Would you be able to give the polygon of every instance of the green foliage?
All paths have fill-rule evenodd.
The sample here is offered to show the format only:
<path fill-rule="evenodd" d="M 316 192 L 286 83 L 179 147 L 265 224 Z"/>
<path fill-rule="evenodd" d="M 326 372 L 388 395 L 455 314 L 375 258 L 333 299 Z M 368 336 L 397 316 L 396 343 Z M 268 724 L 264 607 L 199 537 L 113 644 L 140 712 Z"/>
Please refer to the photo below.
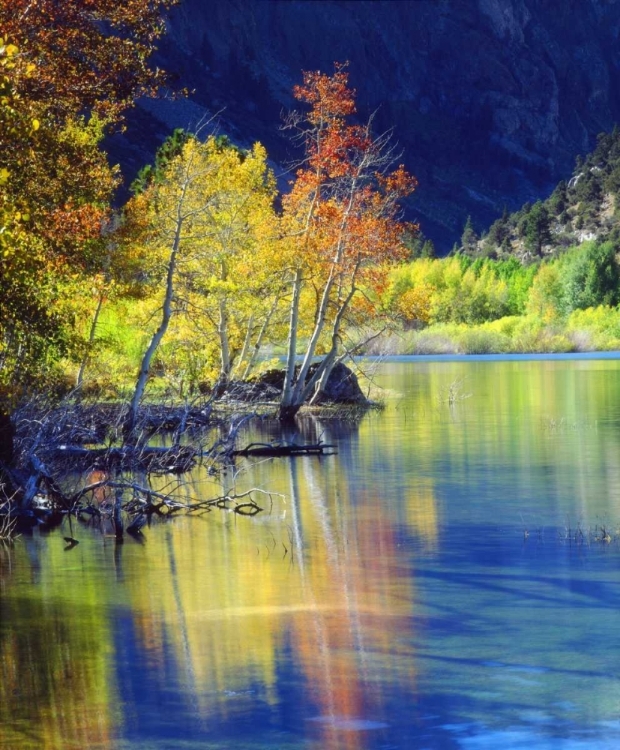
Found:
<path fill-rule="evenodd" d="M 174 158 L 181 154 L 184 145 L 192 135 L 191 135 L 183 129 L 177 127 L 166 139 L 156 152 L 154 164 L 145 166 L 141 168 L 136 177 L 130 186 L 130 191 L 135 195 L 142 193 L 148 188 L 151 183 L 163 180 L 167 169 Z"/>
<path fill-rule="evenodd" d="M 591 174 L 595 174 L 601 190 L 617 195 L 620 185 L 620 132 L 616 126 L 611 133 L 603 133 L 598 136 L 596 148 L 586 160 L 584 166 Z"/>
<path fill-rule="evenodd" d="M 464 253 L 471 255 L 475 254 L 479 237 L 475 231 L 470 217 L 468 215 L 461 238 L 461 245 Z"/>
<path fill-rule="evenodd" d="M 544 204 L 538 200 L 524 218 L 521 224 L 521 231 L 527 249 L 541 256 L 543 245 L 550 243 L 552 239 L 550 228 L 549 214 Z"/>
<path fill-rule="evenodd" d="M 510 315 L 520 315 L 524 313 L 526 307 L 527 301 L 538 267 L 534 265 L 524 266 L 513 256 L 506 260 L 495 263 L 492 267 L 499 278 L 506 282 L 508 289 L 508 311 Z"/>
<path fill-rule="evenodd" d="M 564 303 L 564 290 L 557 262 L 556 264 L 543 264 L 534 278 L 526 304 L 526 310 L 527 314 L 545 323 L 552 322 L 562 314 Z"/>
<path fill-rule="evenodd" d="M 405 232 L 403 238 L 403 244 L 410 250 L 410 260 L 421 258 L 433 258 L 437 255 L 434 243 L 421 232 Z"/>
<path fill-rule="evenodd" d="M 494 261 L 487 258 L 472 258 L 462 253 L 450 258 L 442 259 L 421 259 L 397 268 L 391 273 L 389 286 L 383 304 L 384 309 L 396 311 L 399 307 L 399 301 L 414 291 L 418 291 L 418 302 L 423 291 L 427 298 L 428 315 L 417 318 L 431 323 L 448 322 L 475 324 L 524 312 L 528 295 L 536 270 L 536 266 L 524 267 L 514 258 L 504 261 Z"/>
<path fill-rule="evenodd" d="M 602 305 L 617 305 L 619 300 L 620 270 L 617 259 L 617 249 L 613 242 L 602 243 L 588 242 L 568 253 L 561 261 L 564 312 L 569 313 L 575 310 Z"/>
<path fill-rule="evenodd" d="M 59 120 L 50 104 L 26 100 L 23 87 L 37 71 L 15 46 L 0 39 L 0 136 L 8 145 L 0 155 L 0 396 L 50 373 L 83 355 L 94 303 L 104 310 L 92 342 L 89 380 L 104 394 L 118 394 L 130 386 L 157 311 L 172 231 L 180 190 L 174 180 L 185 152 L 208 150 L 202 173 L 191 176 L 192 195 L 179 237 L 181 261 L 172 298 L 173 322 L 153 364 L 155 378 L 182 397 L 224 372 L 238 376 L 265 344 L 283 346 L 287 274 L 306 250 L 302 278 L 311 280 L 300 299 L 300 338 L 320 319 L 331 325 L 345 286 L 332 284 L 333 274 L 373 266 L 363 285 L 373 289 L 360 308 L 369 319 L 376 310 L 405 331 L 404 350 L 419 353 L 533 351 L 562 351 L 620 347 L 620 265 L 620 131 L 601 135 L 593 153 L 577 162 L 572 181 L 559 183 L 548 200 L 528 203 L 512 216 L 505 210 L 480 240 L 468 216 L 461 239 L 450 258 L 437 259 L 433 242 L 412 228 L 403 238 L 398 223 L 383 232 L 380 260 L 390 259 L 383 269 L 374 264 L 383 213 L 355 215 L 350 238 L 336 214 L 337 200 L 324 200 L 317 214 L 313 208 L 316 175 L 339 174 L 345 163 L 308 171 L 298 182 L 293 209 L 278 218 L 273 210 L 275 184 L 261 146 L 245 152 L 224 136 L 211 137 L 204 143 L 182 129 L 174 130 L 130 186 L 133 194 L 122 231 L 105 234 L 111 222 L 110 202 L 119 174 L 109 167 L 99 144 L 110 121 L 98 116 L 91 102 L 78 102 Z M 325 247 L 345 247 L 353 253 L 327 273 L 333 255 Z M 332 286 L 321 316 L 315 314 L 322 277 Z M 317 226 L 301 245 L 299 228 L 311 220 Z M 401 240 L 409 253 L 409 263 L 394 267 L 389 264 L 404 257 Z M 584 229 L 600 238 L 578 245 Z M 319 352 L 329 337 L 323 332 L 316 345 Z M 343 103 L 336 97 L 333 104 L 338 112 Z M 333 154 L 347 155 L 344 145 Z"/>
<path fill-rule="evenodd" d="M 474 326 L 462 324 L 448 323 L 435 324 L 423 330 L 406 331 L 401 337 L 390 339 L 382 349 L 385 353 L 398 354 L 415 354 L 420 355 L 512 353 L 555 353 L 591 350 L 593 342 L 600 349 L 616 350 L 620 345 L 620 340 L 614 332 L 597 329 L 597 321 L 592 319 L 591 311 L 587 311 L 589 318 L 580 328 L 576 322 L 570 325 L 546 324 L 536 317 L 524 316 L 512 316 Z M 596 318 L 601 319 L 604 314 L 597 313 Z"/>
<path fill-rule="evenodd" d="M 475 327 L 475 328 L 465 330 L 459 338 L 459 351 L 465 354 L 481 354 L 500 353 L 509 351 L 510 345 L 510 341 L 508 337 L 498 332 L 482 327 Z"/>
<path fill-rule="evenodd" d="M 564 181 L 560 181 L 547 202 L 547 207 L 550 215 L 553 216 L 558 217 L 564 213 L 569 204 L 569 201 L 567 193 L 567 183 Z"/>
<path fill-rule="evenodd" d="M 406 351 L 425 352 L 459 351 L 465 353 L 516 351 L 565 351 L 613 348 L 620 332 L 620 315 L 616 307 L 620 301 L 620 267 L 617 256 L 618 244 L 610 241 L 602 243 L 591 241 L 572 248 L 555 260 L 523 266 L 514 256 L 500 262 L 480 257 L 475 259 L 462 254 L 446 259 L 417 260 L 392 272 L 384 307 L 393 311 L 401 309 L 404 302 L 409 306 L 424 303 L 428 312 L 426 316 L 418 315 L 417 321 L 429 324 L 426 330 L 408 334 Z M 535 205 L 526 216 L 537 210 Z"/>
<path fill-rule="evenodd" d="M 613 132 L 599 135 L 595 150 L 585 157 L 578 157 L 570 180 L 560 182 L 547 200 L 524 204 L 521 209 L 510 215 L 505 211 L 502 217 L 493 223 L 484 239 L 482 250 L 484 257 L 499 258 L 514 254 L 524 262 L 530 260 L 524 251 L 539 257 L 564 252 L 566 248 L 582 241 L 584 231 L 602 241 L 610 239 L 618 218 L 620 202 L 620 131 L 616 127 Z"/>
<path fill-rule="evenodd" d="M 492 224 L 484 240 L 484 252 L 487 257 L 496 257 L 498 252 L 504 248 L 509 244 L 511 233 L 511 229 L 509 217 L 505 208 L 503 215 Z"/>
<path fill-rule="evenodd" d="M 79 321 L 89 314 L 89 289 L 107 269 L 110 252 L 111 201 L 120 178 L 119 168 L 110 166 L 100 144 L 105 133 L 120 120 L 123 111 L 140 96 L 154 94 L 163 79 L 159 72 L 148 67 L 147 59 L 164 28 L 162 12 L 172 4 L 167 0 L 107 1 L 103 3 L 85 3 L 74 0 L 13 0 L 0 3 L 0 167 L 0 395 L 4 403 L 14 403 L 25 391 L 42 386 L 56 373 L 62 357 L 83 355 L 84 343 L 78 335 Z"/>
<path fill-rule="evenodd" d="M 620 350 L 620 310 L 616 307 L 600 306 L 593 308 L 588 308 L 584 310 L 576 310 L 569 315 L 566 324 L 568 334 L 576 344 L 579 350 Z"/>

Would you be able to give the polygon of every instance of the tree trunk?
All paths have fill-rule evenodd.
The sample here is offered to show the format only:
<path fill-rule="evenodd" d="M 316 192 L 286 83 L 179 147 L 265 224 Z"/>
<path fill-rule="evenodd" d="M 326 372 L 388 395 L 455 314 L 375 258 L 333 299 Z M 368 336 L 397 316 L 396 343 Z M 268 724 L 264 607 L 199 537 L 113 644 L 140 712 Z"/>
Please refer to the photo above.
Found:
<path fill-rule="evenodd" d="M 219 319 L 217 329 L 218 335 L 220 342 L 220 368 L 219 381 L 224 389 L 230 378 L 231 366 L 231 362 L 230 347 L 228 335 L 228 314 L 226 306 L 226 302 L 223 298 L 219 300 L 218 308 L 219 310 Z"/>
<path fill-rule="evenodd" d="M 330 376 L 336 363 L 336 357 L 334 357 L 329 359 L 325 366 L 321 375 L 317 383 L 315 391 L 310 402 L 311 405 L 320 399 Z"/>
<path fill-rule="evenodd" d="M 10 466 L 13 462 L 15 449 L 14 445 L 15 429 L 8 412 L 0 409 L 0 465 Z"/>
<path fill-rule="evenodd" d="M 262 324 L 244 370 L 242 377 L 245 381 L 249 376 L 253 368 L 259 353 L 271 320 L 277 309 L 280 299 L 280 295 L 278 294 L 275 299 L 269 312 L 265 318 Z M 240 359 L 240 363 L 244 360 Z"/>
<path fill-rule="evenodd" d="M 247 324 L 246 331 L 242 347 L 237 359 L 234 367 L 231 372 L 231 378 L 235 375 L 247 357 L 250 346 L 250 343 L 252 335 L 252 329 L 254 320 L 254 316 L 250 314 Z"/>
<path fill-rule="evenodd" d="M 321 372 L 315 373 L 316 389 L 313 397 L 310 403 L 314 403 L 320 396 L 335 365 L 340 360 L 337 358 L 340 339 L 340 331 L 347 309 L 357 290 L 355 284 L 359 265 L 359 261 L 354 268 L 351 287 L 347 296 L 342 302 L 334 321 L 332 332 L 332 342 L 331 349 L 322 362 Z M 306 393 L 305 398 L 309 397 L 311 393 Z"/>
<path fill-rule="evenodd" d="M 330 297 L 330 294 L 334 284 L 334 265 L 332 265 L 329 276 L 326 282 L 321 298 L 317 314 L 313 332 L 307 346 L 303 360 L 295 381 L 291 401 L 302 404 L 307 397 L 309 388 L 306 379 L 315 354 L 317 345 L 324 328 L 325 324 Z M 313 387 L 319 376 L 314 375 L 311 379 Z"/>
<path fill-rule="evenodd" d="M 285 405 L 281 404 L 279 410 L 278 418 L 281 423 L 289 423 L 294 422 L 295 418 L 301 407 L 301 404 L 293 404 Z"/>
<path fill-rule="evenodd" d="M 131 438 L 136 426 L 138 409 L 144 392 L 150 371 L 152 359 L 168 328 L 172 313 L 172 304 L 174 289 L 174 279 L 183 223 L 183 218 L 179 213 L 172 248 L 167 267 L 166 288 L 162 310 L 162 316 L 161 321 L 151 340 L 142 360 L 133 396 L 123 429 L 126 438 Z"/>
<path fill-rule="evenodd" d="M 295 377 L 296 352 L 297 344 L 297 330 L 299 322 L 299 306 L 302 283 L 302 273 L 301 269 L 296 269 L 293 285 L 293 293 L 291 303 L 289 318 L 289 333 L 287 345 L 287 355 L 285 377 L 280 408 L 280 419 L 284 421 L 290 421 L 295 415 L 302 404 L 297 404 L 290 416 L 291 407 L 295 406 L 293 397 L 294 395 L 293 389 Z"/>
<path fill-rule="evenodd" d="M 105 296 L 103 290 L 99 297 L 97 305 L 91 324 L 88 342 L 87 349 L 81 362 L 76 381 L 76 387 L 81 388 L 85 371 L 89 361 L 96 334 L 99 319 Z"/>

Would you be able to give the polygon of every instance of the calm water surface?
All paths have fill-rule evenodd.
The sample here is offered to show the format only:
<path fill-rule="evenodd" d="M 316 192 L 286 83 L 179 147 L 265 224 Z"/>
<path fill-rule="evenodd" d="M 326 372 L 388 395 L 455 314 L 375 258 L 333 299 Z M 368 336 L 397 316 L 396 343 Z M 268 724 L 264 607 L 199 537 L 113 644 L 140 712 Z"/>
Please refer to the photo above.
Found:
<path fill-rule="evenodd" d="M 182 518 L 146 529 L 146 543 L 115 546 L 113 538 L 74 526 L 80 545 L 65 553 L 62 532 L 19 539 L 13 549 L 0 552 L 0 747 L 13 749 L 192 750 L 199 748 L 368 748 L 425 748 L 582 750 L 620 747 L 620 461 L 620 360 L 511 361 L 401 361 L 381 364 L 375 378 L 386 390 L 387 408 L 358 422 L 306 420 L 302 437 L 338 443 L 338 456 L 243 463 L 218 481 L 197 470 L 187 491 L 194 496 L 213 497 L 225 488 L 270 490 L 260 501 L 266 512 L 250 519 L 219 511 L 197 518 Z M 277 428 L 264 422 L 242 440 L 269 439 Z M 602 526 L 613 535 L 610 544 L 600 541 Z"/>

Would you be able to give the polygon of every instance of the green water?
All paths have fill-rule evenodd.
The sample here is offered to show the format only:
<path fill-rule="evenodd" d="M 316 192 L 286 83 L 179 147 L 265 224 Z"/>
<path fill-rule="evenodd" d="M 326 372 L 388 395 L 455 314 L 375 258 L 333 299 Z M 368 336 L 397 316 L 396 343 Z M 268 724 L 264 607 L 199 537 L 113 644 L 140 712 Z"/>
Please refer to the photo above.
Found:
<path fill-rule="evenodd" d="M 296 438 L 337 443 L 339 455 L 241 463 L 218 479 L 198 469 L 182 491 L 194 497 L 213 497 L 225 490 L 268 489 L 256 498 L 265 510 L 253 519 L 218 510 L 197 518 L 180 518 L 145 529 L 146 542 L 116 545 L 113 537 L 78 525 L 71 530 L 81 543 L 67 552 L 62 538 L 68 530 L 19 538 L 12 549 L 0 550 L 0 747 L 13 749 L 340 748 L 535 748 L 571 750 L 620 747 L 620 360 L 400 361 L 379 364 L 374 379 L 385 389 L 386 409 L 356 421 L 305 419 Z M 246 433 L 240 442 L 279 437 L 277 424 L 262 422 Z M 155 486 L 164 490 L 171 478 L 159 478 Z M 612 542 L 601 541 L 605 527 Z"/>

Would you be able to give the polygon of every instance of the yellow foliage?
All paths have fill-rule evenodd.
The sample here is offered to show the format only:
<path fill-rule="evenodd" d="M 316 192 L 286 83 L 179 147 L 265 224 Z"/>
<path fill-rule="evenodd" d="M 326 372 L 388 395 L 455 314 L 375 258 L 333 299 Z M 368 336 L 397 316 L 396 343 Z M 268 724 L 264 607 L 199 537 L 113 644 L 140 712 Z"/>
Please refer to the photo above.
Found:
<path fill-rule="evenodd" d="M 562 285 L 559 270 L 557 264 L 543 264 L 538 272 L 531 287 L 526 307 L 526 314 L 539 318 L 543 323 L 552 323 L 558 320 L 562 314 Z"/>
<path fill-rule="evenodd" d="M 409 289 L 398 299 L 396 308 L 399 315 L 407 322 L 417 322 L 426 324 L 430 321 L 431 307 L 431 301 L 433 292 L 433 288 L 424 283 Z"/>
<path fill-rule="evenodd" d="M 180 153 L 169 162 L 159 177 L 129 203 L 127 236 L 140 258 L 148 254 L 147 276 L 155 296 L 160 297 L 173 251 L 175 255 L 173 271 L 175 321 L 167 333 L 167 342 L 159 356 L 175 361 L 181 370 L 177 378 L 184 382 L 184 373 L 188 373 L 192 384 L 211 375 L 215 350 L 219 348 L 220 372 L 223 378 L 229 378 L 235 366 L 250 365 L 255 344 L 260 337 L 263 321 L 271 315 L 282 289 L 281 261 L 278 255 L 278 229 L 274 209 L 275 179 L 267 164 L 265 147 L 256 143 L 249 152 L 242 152 L 209 136 L 204 143 L 191 136 L 184 144 Z M 186 353 L 195 348 L 210 353 L 198 361 Z"/>

